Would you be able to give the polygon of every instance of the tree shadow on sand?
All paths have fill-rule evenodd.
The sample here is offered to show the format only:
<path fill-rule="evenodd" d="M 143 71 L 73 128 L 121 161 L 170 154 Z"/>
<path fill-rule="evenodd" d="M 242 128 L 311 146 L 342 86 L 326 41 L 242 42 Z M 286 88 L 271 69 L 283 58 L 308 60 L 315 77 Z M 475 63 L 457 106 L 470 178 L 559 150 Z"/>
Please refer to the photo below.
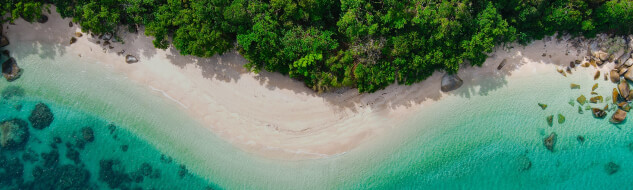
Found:
<path fill-rule="evenodd" d="M 410 85 L 393 84 L 382 90 L 371 93 L 358 93 L 356 89 L 350 88 L 337 89 L 324 93 L 318 93 L 307 87 L 301 82 L 280 74 L 263 71 L 253 76 L 259 83 L 270 91 L 281 90 L 290 90 L 297 94 L 321 98 L 338 111 L 347 110 L 357 112 L 359 108 L 364 108 L 368 107 L 374 110 L 395 109 L 401 107 L 409 108 L 427 101 L 436 101 L 447 95 L 454 95 L 467 98 L 474 96 L 485 96 L 494 91 L 505 87 L 508 83 L 507 78 L 524 65 L 531 62 L 535 62 L 543 64 L 552 64 L 563 67 L 582 56 L 581 51 L 576 54 L 576 49 L 569 47 L 565 50 L 553 52 L 547 52 L 546 46 L 562 43 L 548 38 L 543 41 L 538 41 L 528 46 L 523 46 L 516 44 L 510 44 L 516 47 L 506 51 L 501 47 L 497 47 L 495 54 L 488 58 L 482 67 L 464 66 L 458 74 L 464 81 L 462 87 L 456 90 L 444 93 L 440 91 L 442 72 L 436 72 L 424 81 Z M 242 74 L 248 74 L 248 70 L 243 65 L 248 62 L 235 51 L 207 58 L 179 55 L 177 50 L 169 48 L 171 55 L 166 56 L 172 63 L 182 68 L 189 64 L 194 64 L 202 70 L 203 77 L 212 80 L 217 80 L 227 82 L 234 82 L 240 80 Z M 497 66 L 505 58 L 507 63 L 501 70 L 497 70 Z M 548 54 L 543 57 L 543 53 Z M 560 56 L 567 53 L 568 55 Z"/>
<path fill-rule="evenodd" d="M 402 107 L 409 108 L 427 101 L 436 101 L 447 95 L 453 95 L 468 98 L 475 96 L 485 96 L 494 91 L 505 87 L 508 83 L 507 78 L 524 65 L 530 62 L 565 66 L 583 54 L 571 47 L 555 52 L 546 52 L 546 45 L 554 45 L 561 42 L 548 38 L 543 41 L 537 41 L 529 46 L 522 46 L 515 44 L 510 44 L 516 47 L 506 51 L 499 45 L 493 55 L 487 59 L 482 67 L 465 66 L 457 73 L 464 81 L 462 88 L 446 93 L 440 91 L 441 79 L 443 72 L 436 72 L 424 81 L 410 85 L 393 84 L 383 89 L 370 94 L 364 93 L 358 93 L 356 89 L 350 88 L 337 89 L 324 93 L 318 93 L 307 87 L 301 82 L 280 74 L 263 71 L 257 74 L 252 74 L 243 66 L 248 61 L 237 52 L 233 51 L 207 58 L 180 55 L 176 48 L 170 47 L 167 51 L 166 58 L 174 65 L 184 69 L 187 65 L 193 65 L 201 70 L 203 78 L 228 83 L 234 83 L 240 80 L 243 75 L 250 75 L 256 79 L 260 85 L 271 91 L 280 90 L 289 90 L 298 94 L 321 98 L 330 105 L 335 111 L 348 111 L 357 112 L 359 108 L 369 108 L 373 110 L 392 110 Z M 21 40 L 16 47 L 15 43 L 7 49 L 13 49 L 20 53 L 11 55 L 21 59 L 34 53 L 45 59 L 52 59 L 56 56 L 65 54 L 65 49 L 70 39 L 77 29 L 77 25 L 70 27 L 56 27 L 54 32 L 52 25 L 67 24 L 71 19 L 54 19 L 60 16 L 54 12 L 49 17 L 49 25 L 36 23 L 31 24 L 33 30 L 42 35 L 45 41 L 50 45 L 44 46 L 37 41 Z M 104 51 L 110 54 L 116 54 L 121 57 L 121 62 L 124 63 L 124 57 L 128 54 L 136 56 L 142 59 L 150 59 L 157 55 L 157 50 L 153 46 L 151 37 L 142 35 L 144 30 L 140 27 L 138 34 L 130 34 L 123 30 L 118 35 L 123 37 L 123 42 L 112 42 L 112 49 L 106 46 L 100 45 L 103 49 L 94 51 Z M 91 42 L 96 43 L 101 40 L 88 34 L 83 35 Z M 501 70 L 497 70 L 497 65 L 505 58 L 507 63 Z M 560 56 L 569 52 L 570 50 L 574 51 L 567 56 Z M 9 24 L 9 29 L 4 32 L 11 32 Z M 125 50 L 122 54 L 116 53 Z M 19 37 L 18 33 L 13 35 Z"/>

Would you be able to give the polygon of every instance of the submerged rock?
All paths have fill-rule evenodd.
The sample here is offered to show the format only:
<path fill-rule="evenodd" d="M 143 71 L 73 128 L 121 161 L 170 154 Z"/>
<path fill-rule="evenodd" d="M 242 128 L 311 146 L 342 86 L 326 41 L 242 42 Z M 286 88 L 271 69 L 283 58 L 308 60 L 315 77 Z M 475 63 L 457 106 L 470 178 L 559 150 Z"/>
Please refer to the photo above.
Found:
<path fill-rule="evenodd" d="M 602 118 L 606 117 L 607 113 L 603 110 L 598 108 L 592 108 L 592 112 L 594 117 L 598 118 Z"/>
<path fill-rule="evenodd" d="M 584 112 L 581 106 L 578 106 L 578 113 L 580 114 L 584 114 Z"/>
<path fill-rule="evenodd" d="M 621 167 L 617 164 L 613 162 L 610 162 L 605 165 L 605 171 L 608 175 L 612 175 L 618 172 L 620 168 Z"/>
<path fill-rule="evenodd" d="M 571 90 L 572 89 L 580 89 L 580 85 L 572 83 L 570 85 Z"/>
<path fill-rule="evenodd" d="M 585 96 L 583 95 L 582 95 L 577 98 L 577 102 L 582 105 L 584 105 L 586 102 L 587 101 Z"/>
<path fill-rule="evenodd" d="M 547 108 L 547 104 L 538 103 L 538 105 L 543 109 L 541 110 L 545 110 Z"/>
<path fill-rule="evenodd" d="M 18 65 L 14 58 L 11 58 L 2 63 L 2 73 L 5 79 L 10 82 L 15 80 L 19 78 L 21 76 L 22 72 L 22 70 Z"/>
<path fill-rule="evenodd" d="M 565 122 L 565 118 L 562 114 L 558 114 L 558 123 L 561 124 Z"/>
<path fill-rule="evenodd" d="M 600 71 L 599 70 L 597 71 L 596 72 L 594 76 L 594 80 L 597 80 L 600 76 Z"/>
<path fill-rule="evenodd" d="M 139 169 L 139 173 L 142 174 L 142 175 L 147 177 L 151 175 L 152 173 L 152 166 L 148 163 L 142 163 Z"/>
<path fill-rule="evenodd" d="M 82 136 L 84 141 L 89 142 L 93 142 L 94 140 L 94 132 L 92 128 L 90 127 L 86 127 L 82 128 Z"/>
<path fill-rule="evenodd" d="M 125 168 L 119 160 L 112 160 L 108 159 L 106 160 L 101 160 L 99 163 L 100 168 L 99 171 L 99 175 L 98 179 L 101 181 L 106 183 L 109 187 L 113 189 L 118 188 L 124 189 L 129 188 L 129 184 L 132 180 L 129 174 L 125 173 Z"/>
<path fill-rule="evenodd" d="M 135 56 L 131 55 L 127 54 L 129 55 L 126 55 L 126 63 L 131 64 L 129 63 L 134 63 L 138 62 L 138 60 Z M 444 82 L 444 80 L 441 81 Z"/>
<path fill-rule="evenodd" d="M 553 117 L 555 116 L 551 115 L 549 116 L 547 116 L 546 120 L 548 124 L 550 127 L 553 126 Z"/>
<path fill-rule="evenodd" d="M 597 103 L 601 102 L 599 103 L 603 102 L 603 97 L 601 96 L 598 96 L 590 98 L 590 102 L 593 103 Z"/>
<path fill-rule="evenodd" d="M 80 156 L 79 152 L 76 150 L 72 148 L 69 148 L 66 153 L 66 157 L 70 160 L 71 160 L 76 164 L 77 164 L 81 163 Z"/>
<path fill-rule="evenodd" d="M 63 165 L 56 169 L 59 178 L 56 185 L 60 189 L 89 189 L 90 172 L 83 168 L 71 165 Z"/>
<path fill-rule="evenodd" d="M 585 139 L 583 136 L 579 135 L 577 137 L 577 141 L 581 143 L 582 143 L 586 140 Z"/>
<path fill-rule="evenodd" d="M 598 83 L 595 83 L 592 87 L 592 91 L 596 91 L 594 90 L 598 88 Z"/>
<path fill-rule="evenodd" d="M 28 119 L 31 123 L 33 128 L 38 129 L 43 129 L 47 127 L 53 122 L 54 118 L 53 114 L 49 107 L 46 104 L 42 103 L 38 103 L 35 107 Z"/>
<path fill-rule="evenodd" d="M 615 114 L 614 113 L 610 121 L 612 123 L 618 124 L 623 122 L 626 118 L 627 112 L 623 111 L 622 109 L 618 109 Z"/>
<path fill-rule="evenodd" d="M 557 134 L 554 132 L 552 132 L 548 137 L 544 139 L 544 145 L 546 148 L 552 152 L 554 152 L 554 147 L 556 142 Z"/>
<path fill-rule="evenodd" d="M 522 155 L 518 157 L 518 164 L 519 162 L 520 171 L 526 171 L 530 169 L 532 165 L 532 164 L 531 160 L 526 156 L 528 155 Z"/>
<path fill-rule="evenodd" d="M 463 81 L 457 74 L 449 75 L 451 74 L 446 74 L 442 77 L 441 86 L 441 91 L 446 92 L 454 90 L 462 86 L 463 82 Z"/>
<path fill-rule="evenodd" d="M 0 146 L 4 149 L 22 149 L 27 142 L 30 135 L 28 128 L 28 123 L 21 119 L 13 119 L 7 120 L 0 122 Z"/>
<path fill-rule="evenodd" d="M 13 98 L 16 97 L 23 97 L 25 93 L 24 89 L 18 86 L 9 86 L 4 89 L 3 89 L 1 93 L 2 99 L 8 100 Z"/>

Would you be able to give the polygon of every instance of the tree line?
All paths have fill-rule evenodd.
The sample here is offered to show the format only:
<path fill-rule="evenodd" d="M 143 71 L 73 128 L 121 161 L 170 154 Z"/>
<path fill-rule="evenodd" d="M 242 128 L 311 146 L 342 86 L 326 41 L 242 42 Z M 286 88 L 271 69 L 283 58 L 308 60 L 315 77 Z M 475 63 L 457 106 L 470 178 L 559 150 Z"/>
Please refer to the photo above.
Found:
<path fill-rule="evenodd" d="M 39 17 L 47 4 L 54 4 L 62 17 L 72 17 L 84 31 L 99 34 L 123 28 L 134 31 L 141 25 L 145 26 L 145 34 L 154 37 L 154 46 L 163 49 L 173 45 L 181 54 L 208 57 L 235 49 L 250 62 L 244 66 L 255 73 L 264 70 L 281 73 L 303 82 L 317 92 L 343 87 L 355 87 L 361 92 L 373 92 L 396 82 L 409 85 L 425 79 L 438 69 L 454 74 L 464 63 L 480 67 L 496 45 L 517 41 L 524 44 L 556 33 L 577 36 L 593 37 L 598 33 L 631 34 L 633 27 L 633 0 L 443 0 L 208 0 L 5 0 L 1 7 L 2 22 L 8 22 L 21 17 L 32 22 Z"/>

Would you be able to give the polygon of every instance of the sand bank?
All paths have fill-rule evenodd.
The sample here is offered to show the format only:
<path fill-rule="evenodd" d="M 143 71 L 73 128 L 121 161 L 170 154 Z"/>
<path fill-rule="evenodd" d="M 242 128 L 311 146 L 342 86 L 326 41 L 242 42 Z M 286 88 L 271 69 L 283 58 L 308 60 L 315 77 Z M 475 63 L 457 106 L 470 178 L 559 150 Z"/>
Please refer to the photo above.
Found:
<path fill-rule="evenodd" d="M 119 33 L 125 43 L 114 42 L 111 49 L 95 42 L 99 40 L 86 33 L 75 44 L 69 45 L 70 38 L 80 30 L 76 24 L 69 28 L 69 19 L 62 19 L 52 6 L 47 24 L 29 23 L 19 19 L 14 25 L 5 25 L 5 31 L 11 41 L 29 41 L 33 44 L 56 44 L 53 53 L 74 54 L 88 64 L 98 64 L 127 76 L 130 81 L 145 86 L 150 90 L 163 95 L 167 101 L 173 101 L 177 107 L 188 113 L 214 133 L 245 151 L 276 159 L 300 159 L 319 158 L 342 154 L 368 142 L 376 142 L 385 133 L 395 130 L 426 105 L 432 104 L 447 96 L 468 96 L 485 93 L 504 87 L 508 80 L 540 72 L 555 72 L 556 67 L 567 66 L 569 62 L 583 57 L 586 53 L 582 50 L 578 51 L 565 41 L 549 40 L 537 41 L 525 47 L 517 45 L 506 49 L 500 48 L 480 67 L 465 66 L 458 73 L 465 83 L 460 89 L 447 93 L 440 92 L 441 72 L 436 72 L 425 81 L 409 86 L 395 84 L 371 94 L 360 94 L 354 89 L 344 89 L 322 94 L 315 93 L 300 82 L 279 74 L 262 71 L 258 74 L 248 72 L 243 66 L 247 61 L 235 51 L 209 58 L 201 58 L 180 55 L 173 47 L 166 50 L 155 49 L 152 44 L 152 38 L 132 33 Z M 126 64 L 125 57 L 128 53 L 141 59 L 138 63 Z M 482 79 L 496 78 L 494 83 L 479 83 Z M 505 58 L 508 62 L 500 71 L 497 66 Z M 457 115 L 446 115 L 446 117 L 460 117 Z"/>

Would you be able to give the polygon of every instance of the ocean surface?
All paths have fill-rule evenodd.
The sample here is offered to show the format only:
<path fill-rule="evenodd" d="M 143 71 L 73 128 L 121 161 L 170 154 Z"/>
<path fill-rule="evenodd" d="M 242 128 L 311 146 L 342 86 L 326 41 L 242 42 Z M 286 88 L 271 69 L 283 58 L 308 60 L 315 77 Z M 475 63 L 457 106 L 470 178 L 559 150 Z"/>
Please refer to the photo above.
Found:
<path fill-rule="evenodd" d="M 615 85 L 602 79 L 593 80 L 593 69 L 577 68 L 572 75 L 563 78 L 551 64 L 551 72 L 534 71 L 514 77 L 491 77 L 469 82 L 440 101 L 427 105 L 409 121 L 366 144 L 349 152 L 329 158 L 299 161 L 271 160 L 241 151 L 220 139 L 183 113 L 179 105 L 147 87 L 135 84 L 95 60 L 71 55 L 58 48 L 44 44 L 12 42 L 11 53 L 24 70 L 22 77 L 14 82 L 0 81 L 0 122 L 20 120 L 27 124 L 28 137 L 23 144 L 0 148 L 0 189 L 41 189 L 42 184 L 65 189 L 135 189 L 423 189 L 626 189 L 631 187 L 633 175 L 633 122 L 630 115 L 624 124 L 614 125 L 607 120 L 615 111 L 610 111 L 606 119 L 596 119 L 582 106 L 583 114 L 578 112 L 579 103 L 574 100 L 583 93 L 589 99 L 592 85 L 599 83 L 597 93 L 605 97 L 604 103 L 584 104 L 601 108 L 610 102 L 611 92 Z M 30 118 L 38 104 L 48 107 L 54 118 L 50 125 L 42 129 L 35 128 Z M 553 132 L 558 135 L 552 152 L 544 146 L 544 140 Z M 545 119 L 554 114 L 554 124 L 550 127 Z M 581 89 L 570 89 L 570 82 L 581 85 Z M 565 117 L 564 123 L 558 124 L 558 113 Z M 544 103 L 549 106 L 543 111 L 537 103 Z"/>

